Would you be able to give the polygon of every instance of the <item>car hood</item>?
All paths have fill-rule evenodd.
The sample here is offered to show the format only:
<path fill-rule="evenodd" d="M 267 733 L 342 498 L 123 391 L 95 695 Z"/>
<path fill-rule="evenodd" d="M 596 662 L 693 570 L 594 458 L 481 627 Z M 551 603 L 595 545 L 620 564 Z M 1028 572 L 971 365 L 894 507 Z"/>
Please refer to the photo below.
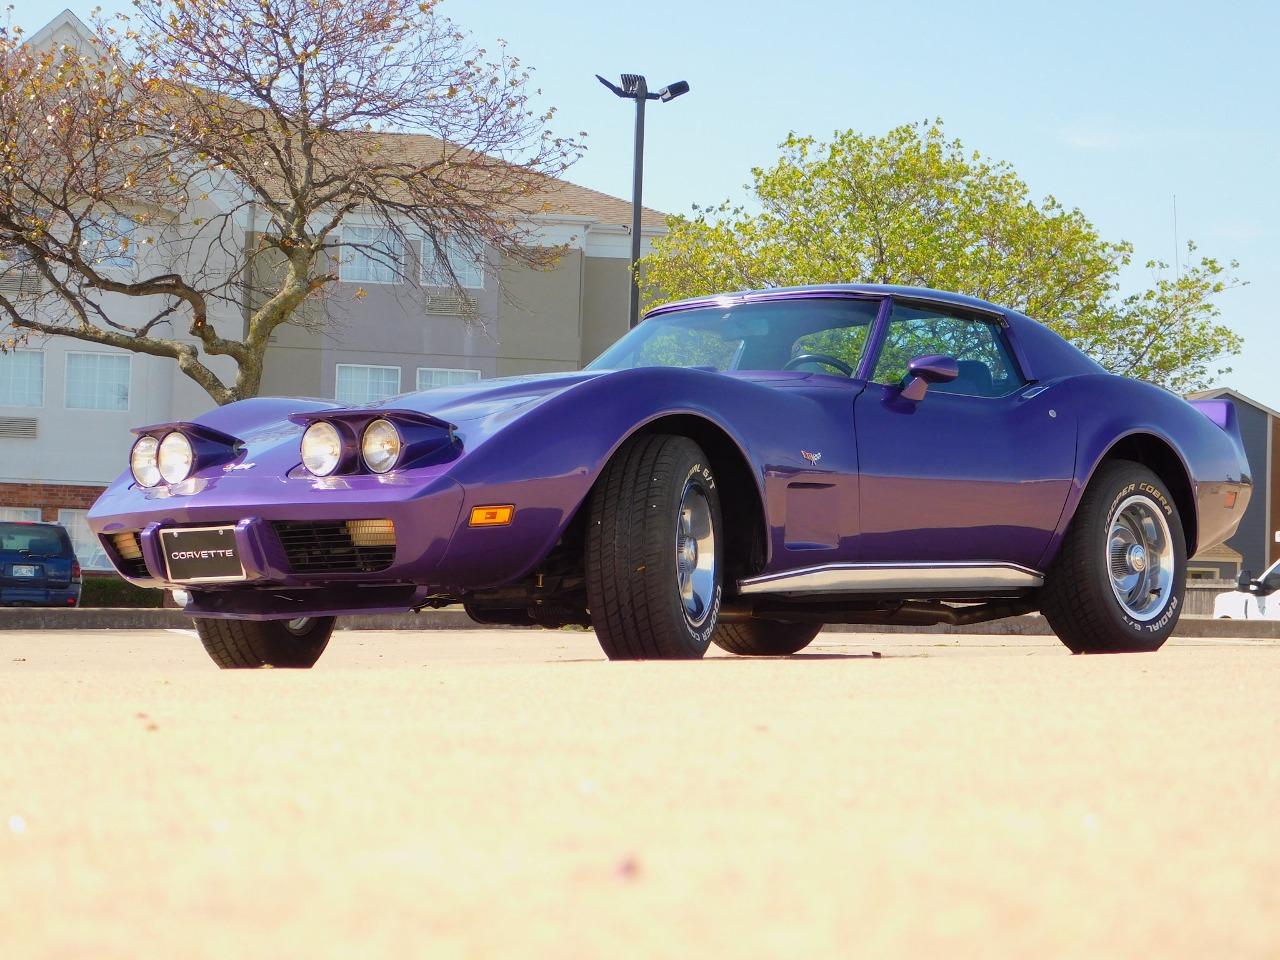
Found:
<path fill-rule="evenodd" d="M 592 380 L 629 371 L 587 370 L 574 372 L 527 375 L 476 381 L 466 384 L 405 394 L 365 406 L 361 409 L 408 409 L 429 414 L 460 426 L 469 421 L 475 421 L 523 408 Z M 691 368 L 712 377 L 725 377 L 782 387 L 811 379 L 815 374 L 805 371 L 738 371 L 723 373 L 701 368 Z"/>

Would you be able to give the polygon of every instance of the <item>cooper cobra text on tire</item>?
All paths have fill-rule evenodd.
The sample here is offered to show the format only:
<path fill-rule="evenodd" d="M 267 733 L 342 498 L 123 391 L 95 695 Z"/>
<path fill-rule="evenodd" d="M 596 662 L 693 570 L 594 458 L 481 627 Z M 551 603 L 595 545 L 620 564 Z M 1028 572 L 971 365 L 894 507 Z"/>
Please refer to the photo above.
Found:
<path fill-rule="evenodd" d="M 687 437 L 656 434 L 636 437 L 618 450 L 597 481 L 590 500 L 586 554 L 587 593 L 591 619 L 602 648 L 610 659 L 683 659 L 703 657 L 716 627 L 722 589 L 723 545 L 719 499 L 714 475 L 701 448 Z"/>
<path fill-rule="evenodd" d="M 314 665 L 327 646 L 334 628 L 335 617 L 314 617 L 295 620 L 256 621 L 201 618 L 195 620 L 196 630 L 208 654 L 221 668 L 310 668 Z"/>
<path fill-rule="evenodd" d="M 1140 463 L 1113 460 L 1099 467 L 1084 494 L 1055 561 L 1048 572 L 1042 594 L 1042 611 L 1065 646 L 1078 653 L 1151 652 L 1158 649 L 1174 630 L 1183 608 L 1186 571 L 1186 547 L 1181 519 L 1171 493 L 1163 481 Z"/>

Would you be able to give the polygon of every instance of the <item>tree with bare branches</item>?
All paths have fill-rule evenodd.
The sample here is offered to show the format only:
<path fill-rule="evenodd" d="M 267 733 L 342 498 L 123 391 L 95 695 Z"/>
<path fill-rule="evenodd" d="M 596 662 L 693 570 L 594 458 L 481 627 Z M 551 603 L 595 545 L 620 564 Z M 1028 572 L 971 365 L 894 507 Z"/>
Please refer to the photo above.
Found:
<path fill-rule="evenodd" d="M 551 133 L 552 111 L 535 108 L 530 72 L 504 50 L 491 57 L 437 9 L 439 0 L 135 0 L 135 13 L 95 23 L 89 42 L 34 49 L 13 26 L 0 35 L 0 320 L 11 344 L 31 335 L 58 335 L 172 359 L 219 404 L 258 394 L 269 336 L 282 324 L 299 321 L 299 306 L 324 296 L 344 258 L 360 256 L 393 278 L 411 277 L 409 248 L 417 245 L 442 271 L 436 282 L 459 287 L 446 248 L 480 259 L 489 250 L 533 266 L 549 263 L 557 252 L 531 244 L 529 216 L 542 210 L 542 196 L 580 153 L 580 141 Z M 342 230 L 354 217 L 368 232 Z"/>

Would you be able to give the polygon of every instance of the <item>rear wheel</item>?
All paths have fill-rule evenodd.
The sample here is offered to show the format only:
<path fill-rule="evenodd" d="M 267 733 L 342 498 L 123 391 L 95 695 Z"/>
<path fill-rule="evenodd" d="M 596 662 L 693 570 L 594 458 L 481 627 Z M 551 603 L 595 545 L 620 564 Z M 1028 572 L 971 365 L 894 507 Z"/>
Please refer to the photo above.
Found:
<path fill-rule="evenodd" d="M 280 668 L 311 668 L 328 645 L 336 620 L 331 616 L 290 620 L 257 621 L 203 618 L 195 620 L 196 630 L 206 650 L 215 663 L 225 669 L 273 667 Z"/>
<path fill-rule="evenodd" d="M 703 657 L 715 630 L 721 598 L 722 545 L 720 508 L 714 475 L 700 446 L 686 437 L 654 434 L 635 438 L 620 449 L 605 469 L 592 493 L 586 551 L 587 591 L 591 620 L 602 648 L 610 659 L 686 659 Z"/>
<path fill-rule="evenodd" d="M 797 652 L 808 646 L 822 629 L 821 625 L 764 620 L 751 620 L 742 622 L 719 624 L 711 640 L 724 651 L 743 656 L 786 656 Z"/>
<path fill-rule="evenodd" d="M 1081 500 L 1058 555 L 1048 573 L 1041 600 L 1043 612 L 1060 639 L 1075 653 L 1149 652 L 1157 650 L 1173 632 L 1182 611 L 1186 572 L 1186 548 L 1181 520 L 1168 487 L 1142 464 L 1116 460 L 1100 467 Z"/>

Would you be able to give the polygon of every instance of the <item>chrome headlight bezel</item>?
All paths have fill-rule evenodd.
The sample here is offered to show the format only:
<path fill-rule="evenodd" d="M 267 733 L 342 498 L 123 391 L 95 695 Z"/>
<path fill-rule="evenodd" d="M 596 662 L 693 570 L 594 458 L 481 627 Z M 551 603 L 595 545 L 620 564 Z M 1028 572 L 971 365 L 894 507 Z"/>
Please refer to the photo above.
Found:
<path fill-rule="evenodd" d="M 361 439 L 361 457 L 366 467 L 375 474 L 384 475 L 394 469 L 401 461 L 405 447 L 404 439 L 400 431 L 393 422 L 385 418 L 378 418 L 369 423 L 364 429 Z M 381 445 L 380 451 L 375 445 Z"/>
<path fill-rule="evenodd" d="M 340 468 L 345 458 L 346 447 L 342 432 L 336 424 L 327 420 L 317 420 L 308 425 L 301 438 L 299 449 L 304 469 L 315 477 L 329 477 Z M 315 451 L 315 444 L 324 444 L 328 451 Z M 313 449 L 317 455 L 309 454 L 308 449 L 309 444 Z"/>
<path fill-rule="evenodd" d="M 160 484 L 162 480 L 158 464 L 158 451 L 160 442 L 155 436 L 145 435 L 138 438 L 130 448 L 129 465 L 131 474 L 138 485 L 144 488 L 152 488 Z"/>
<path fill-rule="evenodd" d="M 175 484 L 186 480 L 195 471 L 195 449 L 189 438 L 180 431 L 171 431 L 160 441 L 157 451 L 157 466 L 160 476 L 166 483 Z M 176 470 L 172 462 L 176 457 Z"/>

